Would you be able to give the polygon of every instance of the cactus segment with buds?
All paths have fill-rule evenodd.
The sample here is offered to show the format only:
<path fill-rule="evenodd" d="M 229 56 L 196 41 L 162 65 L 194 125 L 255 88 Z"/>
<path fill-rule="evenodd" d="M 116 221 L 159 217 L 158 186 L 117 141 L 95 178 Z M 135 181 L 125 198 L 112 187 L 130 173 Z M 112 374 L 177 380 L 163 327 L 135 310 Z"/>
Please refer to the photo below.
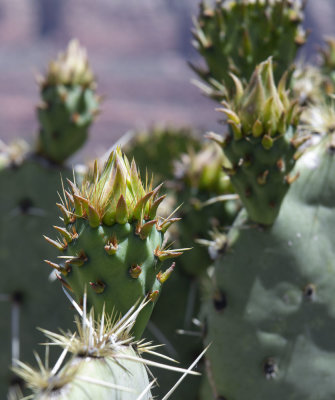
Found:
<path fill-rule="evenodd" d="M 34 369 L 28 365 L 21 362 L 14 369 L 18 376 L 22 378 L 32 393 L 29 398 L 36 400 L 88 400 L 95 398 L 102 400 L 152 400 L 151 389 L 156 384 L 156 378 L 149 382 L 147 370 L 148 366 L 166 369 L 187 375 L 200 375 L 192 370 L 194 363 L 188 370 L 141 357 L 145 354 L 158 357 L 167 358 L 156 351 L 157 346 L 142 340 L 134 341 L 131 332 L 138 316 L 146 305 L 144 301 L 130 308 L 125 316 L 118 319 L 115 313 L 109 315 L 103 310 L 102 315 L 96 320 L 93 308 L 90 313 L 86 313 L 86 298 L 84 294 L 83 311 L 73 300 L 72 302 L 82 317 L 76 319 L 77 330 L 76 334 L 70 331 L 59 333 L 43 330 L 45 335 L 51 343 L 64 349 L 52 370 L 48 365 L 47 358 L 44 366 L 37 353 L 35 356 L 38 362 L 39 370 Z M 170 397 L 169 392 L 164 398 L 166 400 Z M 202 353 L 196 361 L 202 357 Z"/>
<path fill-rule="evenodd" d="M 226 115 L 229 129 L 225 137 L 210 133 L 210 137 L 221 145 L 232 166 L 226 170 L 236 191 L 239 195 L 252 221 L 266 225 L 272 224 L 279 213 L 281 203 L 288 189 L 297 176 L 290 173 L 299 154 L 299 148 L 306 138 L 298 134 L 297 127 L 301 111 L 296 101 L 290 99 L 285 88 L 285 74 L 276 88 L 274 83 L 271 58 L 257 66 L 247 86 L 243 85 L 238 78 L 234 76 L 235 88 L 234 96 L 228 101 L 223 102 L 224 108 L 219 109 Z"/>
<path fill-rule="evenodd" d="M 211 263 L 211 259 L 209 255 L 207 246 L 202 245 L 210 239 L 209 232 L 215 230 L 221 225 L 230 225 L 239 207 L 236 203 L 236 197 L 228 175 L 221 169 L 227 162 L 219 146 L 215 143 L 207 143 L 198 153 L 192 149 L 182 155 L 181 159 L 175 162 L 175 184 L 178 202 L 184 204 L 180 211 L 184 223 L 179 227 L 178 240 L 180 246 L 192 245 L 192 250 L 181 259 L 180 265 L 189 275 L 196 276 L 204 272 Z"/>
<path fill-rule="evenodd" d="M 93 171 L 89 174 L 80 188 L 73 182 L 69 181 L 70 189 L 64 191 L 64 200 L 58 205 L 63 215 L 64 227 L 54 227 L 61 238 L 57 240 L 45 238 L 62 253 L 59 264 L 47 261 L 50 266 L 54 268 L 62 284 L 74 293 L 80 303 L 84 292 L 88 290 L 88 302 L 99 314 L 105 304 L 107 314 L 114 308 L 123 314 L 139 299 L 148 298 L 150 302 L 138 317 L 134 330 L 135 338 L 141 336 L 163 284 L 172 272 L 171 267 L 161 271 L 161 262 L 181 255 L 184 249 L 171 249 L 165 246 L 163 237 L 170 225 L 180 219 L 171 217 L 161 219 L 157 214 L 157 209 L 166 196 L 159 196 L 160 185 L 153 189 L 148 182 L 143 186 L 135 162 L 130 164 L 119 148 L 112 152 L 103 170 L 99 171 L 96 162 Z"/>
<path fill-rule="evenodd" d="M 335 289 L 334 274 L 335 270 L 333 238 L 328 233 L 333 231 L 335 186 L 334 173 L 334 134 L 322 138 L 319 144 L 309 149 L 298 161 L 295 169 L 300 172 L 300 178 L 285 197 L 280 214 L 272 226 L 266 229 L 250 226 L 242 216 L 236 221 L 234 229 L 229 234 L 232 250 L 216 260 L 211 299 L 207 305 L 207 340 L 217 344 L 209 353 L 208 365 L 211 375 L 213 393 L 226 399 L 246 400 L 252 398 L 294 399 L 299 400 L 330 399 L 335 396 L 335 382 L 334 367 L 335 349 L 333 337 L 335 314 L 333 295 Z M 207 400 L 213 395 L 207 392 L 203 398 Z"/>
<path fill-rule="evenodd" d="M 45 77 L 39 77 L 41 97 L 41 103 L 38 107 L 38 117 L 41 125 L 38 143 L 38 152 L 53 162 L 57 163 L 61 163 L 72 154 L 80 148 L 82 144 L 86 141 L 88 133 L 88 129 L 99 110 L 99 99 L 95 92 L 95 81 L 93 73 L 89 65 L 85 50 L 79 44 L 77 40 L 72 40 L 69 44 L 66 52 L 60 54 L 57 60 L 50 62 L 48 70 Z"/>
<path fill-rule="evenodd" d="M 181 154 L 186 152 L 190 147 L 200 151 L 201 144 L 200 135 L 195 132 L 191 129 L 187 127 L 161 126 L 157 125 L 146 131 L 138 131 L 134 136 L 123 148 L 123 150 L 129 159 L 134 158 L 142 174 L 148 172 L 149 176 L 154 175 L 154 179 L 161 181 L 170 180 L 174 178 L 174 161 L 178 159 Z"/>
<path fill-rule="evenodd" d="M 234 83 L 230 76 L 230 72 L 239 77 L 243 82 L 249 80 L 256 65 L 273 55 L 276 83 L 291 64 L 295 58 L 297 50 L 306 40 L 306 35 L 301 26 L 303 5 L 301 1 L 283 0 L 248 0 L 238 1 L 218 0 L 214 8 L 202 1 L 200 5 L 200 11 L 193 33 L 195 47 L 204 58 L 207 65 L 207 69 L 191 66 L 209 87 L 205 90 L 211 97 L 221 100 L 229 95 L 234 88 Z"/>

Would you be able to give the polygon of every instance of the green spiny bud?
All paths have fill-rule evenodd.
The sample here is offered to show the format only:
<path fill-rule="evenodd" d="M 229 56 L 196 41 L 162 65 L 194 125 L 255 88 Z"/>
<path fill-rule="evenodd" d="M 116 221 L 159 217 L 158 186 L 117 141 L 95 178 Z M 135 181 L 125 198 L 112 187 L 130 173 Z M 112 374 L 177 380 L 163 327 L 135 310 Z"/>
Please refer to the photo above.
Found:
<path fill-rule="evenodd" d="M 61 240 L 46 239 L 64 254 L 59 267 L 51 266 L 60 272 L 63 284 L 72 291 L 79 301 L 88 287 L 88 302 L 100 313 L 105 305 L 107 313 L 115 309 L 123 314 L 138 300 L 154 294 L 153 300 L 157 298 L 160 292 L 162 282 L 156 278 L 163 260 L 181 255 L 184 250 L 167 250 L 163 245 L 163 236 L 170 225 L 180 218 L 162 218 L 157 215 L 157 208 L 165 196 L 158 197 L 161 185 L 152 190 L 152 184 L 142 184 L 135 162 L 130 163 L 119 148 L 112 152 L 103 169 L 99 170 L 96 164 L 83 181 L 82 186 L 70 181 L 69 196 L 64 194 L 62 210 L 64 216 L 64 208 L 69 216 L 65 221 L 65 228 L 55 227 L 61 235 Z M 134 333 L 138 338 L 142 333 L 153 307 L 153 301 L 144 308 L 136 323 Z M 66 267 L 66 277 L 62 271 Z M 80 213 L 76 212 L 79 207 Z"/>
<path fill-rule="evenodd" d="M 55 61 L 51 61 L 45 76 L 38 79 L 40 84 L 41 102 L 37 110 L 40 123 L 40 133 L 38 143 L 38 152 L 50 160 L 56 163 L 62 163 L 84 143 L 88 134 L 88 129 L 98 112 L 100 100 L 95 93 L 95 79 L 92 71 L 89 65 L 85 49 L 81 48 L 77 40 L 72 40 L 69 44 L 66 53 L 61 53 Z"/>

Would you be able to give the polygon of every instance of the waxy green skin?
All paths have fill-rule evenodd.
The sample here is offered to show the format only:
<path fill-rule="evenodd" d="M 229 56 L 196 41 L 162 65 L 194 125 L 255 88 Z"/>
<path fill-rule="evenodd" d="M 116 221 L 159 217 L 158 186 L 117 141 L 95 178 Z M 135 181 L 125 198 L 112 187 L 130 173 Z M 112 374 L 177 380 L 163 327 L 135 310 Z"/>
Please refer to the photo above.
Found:
<path fill-rule="evenodd" d="M 232 139 L 233 134 L 230 130 L 230 136 L 226 142 L 224 149 L 225 154 L 232 164 L 232 169 L 230 172 L 230 177 L 232 184 L 239 195 L 243 204 L 247 210 L 251 220 L 266 225 L 271 225 L 278 215 L 282 201 L 288 190 L 290 185 L 287 179 L 295 164 L 294 156 L 296 149 L 291 142 L 293 136 L 294 128 L 289 126 L 288 131 L 283 135 L 278 134 L 278 138 L 270 149 L 267 149 L 263 146 L 261 138 L 254 138 L 251 134 L 239 140 Z"/>
<path fill-rule="evenodd" d="M 32 155 L 26 157 L 22 164 L 15 166 L 8 166 L 0 171 L 0 187 L 5 189 L 1 191 L 0 200 L 1 211 L 0 218 L 0 262 L 2 278 L 0 282 L 0 293 L 12 297 L 10 302 L 0 302 L 0 338 L 2 345 L 0 360 L 0 398 L 5 398 L 11 375 L 9 368 L 11 361 L 11 307 L 15 299 L 19 303 L 20 313 L 20 359 L 29 362 L 35 361 L 31 350 L 42 340 L 42 334 L 35 329 L 38 325 L 50 330 L 56 330 L 61 326 L 65 328 L 72 325 L 73 317 L 69 304 L 57 282 L 49 282 L 50 269 L 43 262 L 43 258 L 56 257 L 57 251 L 47 244 L 41 235 L 45 233 L 51 234 L 53 225 L 57 222 L 55 200 L 56 192 L 61 190 L 60 173 L 64 178 L 73 176 L 72 169 L 64 167 L 56 167 L 40 157 Z"/>
<path fill-rule="evenodd" d="M 335 347 L 333 335 L 335 327 L 335 308 L 334 303 L 335 275 L 334 247 L 332 234 L 335 221 L 334 205 L 335 191 L 334 169 L 335 161 L 332 148 L 329 142 L 319 144 L 317 148 L 309 151 L 297 162 L 296 169 L 302 174 L 285 197 L 279 216 L 273 225 L 265 229 L 245 219 L 245 214 L 240 216 L 230 234 L 231 247 L 225 255 L 218 258 L 215 264 L 215 286 L 204 308 L 207 331 L 205 343 L 214 342 L 207 355 L 215 388 L 215 394 L 227 400 L 243 400 L 268 398 L 294 400 L 319 400 L 330 399 L 335 396 Z M 215 398 L 208 385 L 203 391 L 202 398 L 207 400 Z M 245 229 L 238 229 L 241 223 Z"/>
<path fill-rule="evenodd" d="M 88 135 L 88 129 L 98 111 L 99 103 L 97 96 L 92 88 L 81 85 L 63 85 L 65 84 L 52 85 L 45 83 L 41 88 L 41 98 L 43 102 L 43 106 L 39 106 L 37 110 L 40 124 L 40 132 L 38 144 L 38 152 L 50 160 L 56 163 L 61 163 L 81 147 L 86 140 Z"/>
<path fill-rule="evenodd" d="M 33 400 L 48 400 L 52 398 L 54 400 L 90 400 L 94 398 L 101 400 L 136 400 L 149 384 L 149 380 L 145 366 L 141 363 L 127 360 L 115 359 L 112 357 L 96 358 L 86 357 L 76 357 L 70 361 L 66 367 L 70 373 L 72 365 L 77 370 L 72 380 L 60 389 L 45 393 L 41 392 L 34 395 Z M 81 380 L 77 378 L 79 376 L 86 377 L 110 384 L 118 385 L 131 389 L 135 392 L 128 392 Z M 131 346 L 121 346 L 119 354 L 134 357 L 139 357 Z M 149 390 L 143 397 L 144 400 L 153 400 Z"/>
<path fill-rule="evenodd" d="M 248 81 L 256 65 L 272 55 L 275 68 L 275 78 L 277 83 L 285 70 L 294 62 L 298 48 L 305 42 L 305 34 L 299 29 L 302 19 L 300 12 L 290 9 L 289 1 L 275 1 L 273 5 L 263 4 L 268 2 L 233 1 L 228 7 L 228 1 L 217 1 L 215 7 L 211 7 L 205 0 L 200 3 L 200 11 L 193 33 L 195 46 L 207 64 L 207 70 L 192 66 L 195 71 L 212 89 L 211 97 L 217 100 L 223 100 L 235 87 L 229 73 L 235 74 L 242 80 Z"/>
<path fill-rule="evenodd" d="M 87 259 L 82 266 L 71 266 L 71 270 L 64 278 L 71 287 L 79 303 L 86 288 L 89 307 L 93 306 L 98 314 L 102 312 L 104 305 L 106 313 L 119 312 L 124 315 L 129 309 L 131 305 L 144 298 L 157 290 L 161 291 L 161 284 L 156 276 L 159 272 L 162 264 L 153 252 L 162 244 L 163 234 L 154 227 L 147 239 L 142 239 L 135 233 L 137 222 L 107 226 L 102 224 L 95 228 L 91 228 L 87 220 L 78 218 L 74 224 L 79 237 L 72 241 L 61 255 L 68 256 L 76 256 L 83 251 Z M 135 338 L 140 338 L 152 311 L 156 300 L 148 304 L 138 317 L 133 332 Z M 106 244 L 113 237 L 117 238 L 118 246 L 115 254 L 109 255 L 104 248 Z M 89 283 L 103 281 L 105 286 L 102 293 L 95 292 Z M 132 277 L 130 273 L 131 267 L 139 265 L 142 271 L 138 277 Z M 67 225 L 69 231 L 73 225 Z"/>

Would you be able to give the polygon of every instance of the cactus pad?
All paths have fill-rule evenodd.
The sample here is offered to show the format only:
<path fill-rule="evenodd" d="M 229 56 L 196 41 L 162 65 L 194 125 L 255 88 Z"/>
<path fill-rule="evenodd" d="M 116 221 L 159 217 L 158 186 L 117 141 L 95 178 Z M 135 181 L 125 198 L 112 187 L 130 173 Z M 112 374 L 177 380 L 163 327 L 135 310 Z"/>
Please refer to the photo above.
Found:
<path fill-rule="evenodd" d="M 95 83 L 93 74 L 89 66 L 86 54 L 84 49 L 80 47 L 78 41 L 72 40 L 69 45 L 66 53 L 60 54 L 57 60 L 50 62 L 49 68 L 45 77 L 40 79 L 41 103 L 38 107 L 38 117 L 41 125 L 38 143 L 38 152 L 51 161 L 57 163 L 61 163 L 78 149 L 87 140 L 88 129 L 99 109 L 99 100 L 95 92 Z"/>
<path fill-rule="evenodd" d="M 115 309 L 123 314 L 139 299 L 147 298 L 151 300 L 138 318 L 134 330 L 135 337 L 140 337 L 161 289 L 162 284 L 172 272 L 174 264 L 164 272 L 160 271 L 161 261 L 183 254 L 181 250 L 172 250 L 164 247 L 163 236 L 168 227 L 178 219 L 174 218 L 158 219 L 157 209 L 165 196 L 158 196 L 160 185 L 154 189 L 148 184 L 144 187 L 141 182 L 135 162 L 130 163 L 118 148 L 110 156 L 102 172 L 99 171 L 96 163 L 92 174 L 85 179 L 80 189 L 75 183 L 69 181 L 71 192 L 65 191 L 63 203 L 58 205 L 63 214 L 65 227 L 55 227 L 62 239 L 57 241 L 47 238 L 47 240 L 62 252 L 60 264 L 48 262 L 55 269 L 62 283 L 73 292 L 80 302 L 86 288 L 88 292 L 88 302 L 100 313 L 105 304 L 107 313 Z"/>
<path fill-rule="evenodd" d="M 224 98 L 234 90 L 234 83 L 228 74 L 233 73 L 243 81 L 248 81 L 256 65 L 268 58 L 269 56 L 273 56 L 275 67 L 275 77 L 277 82 L 284 72 L 294 61 L 298 47 L 305 43 L 306 37 L 301 25 L 302 19 L 302 2 L 289 0 L 248 0 L 238 1 L 218 0 L 214 8 L 202 1 L 200 5 L 200 12 L 193 31 L 195 47 L 204 58 L 207 65 L 207 70 L 192 66 L 198 74 L 209 86 L 207 93 L 212 97 L 220 99 Z"/>
<path fill-rule="evenodd" d="M 236 221 L 235 228 L 230 234 L 232 249 L 216 261 L 215 282 L 207 311 L 208 335 L 205 340 L 215 342 L 216 346 L 209 350 L 209 365 L 212 376 L 212 388 L 217 398 L 246 400 L 252 398 L 264 398 L 302 400 L 331 399 L 335 394 L 335 379 L 334 375 L 335 349 L 333 334 L 335 323 L 335 309 L 333 303 L 335 265 L 332 232 L 334 224 L 334 200 L 335 195 L 334 164 L 333 137 L 326 137 L 314 148 L 301 157 L 296 166 L 302 175 L 285 198 L 280 215 L 271 227 L 264 229 L 247 226 L 243 215 Z M 203 398 L 207 400 L 212 396 L 207 392 Z"/>
<path fill-rule="evenodd" d="M 285 89 L 285 74 L 277 87 L 274 84 L 271 58 L 256 67 L 249 83 L 245 88 L 238 78 L 234 77 L 236 87 L 234 97 L 229 101 L 223 103 L 225 108 L 219 109 L 226 115 L 229 126 L 229 130 L 224 138 L 215 134 L 209 135 L 223 147 L 226 156 L 231 164 L 231 168 L 227 170 L 231 178 L 232 183 L 248 212 L 250 219 L 258 223 L 267 225 L 272 224 L 279 212 L 281 203 L 290 185 L 295 178 L 289 175 L 299 154 L 297 150 L 306 138 L 297 133 L 297 127 L 301 111 L 295 101 L 290 100 Z"/>

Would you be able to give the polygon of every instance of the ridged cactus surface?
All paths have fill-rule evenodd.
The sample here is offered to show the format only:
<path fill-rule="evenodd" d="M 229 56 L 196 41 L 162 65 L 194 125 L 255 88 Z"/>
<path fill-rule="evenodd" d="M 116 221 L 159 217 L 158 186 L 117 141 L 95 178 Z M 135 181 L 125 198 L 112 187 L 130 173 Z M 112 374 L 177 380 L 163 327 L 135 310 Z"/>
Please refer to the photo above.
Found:
<path fill-rule="evenodd" d="M 297 163 L 296 170 L 300 172 L 299 178 L 285 198 L 279 216 L 272 227 L 264 228 L 249 224 L 244 214 L 240 216 L 229 236 L 231 246 L 228 252 L 217 259 L 215 266 L 214 284 L 206 310 L 207 335 L 205 341 L 216 343 L 208 352 L 208 365 L 212 382 L 212 392 L 208 386 L 202 398 L 207 400 L 220 398 L 241 400 L 270 398 L 274 399 L 301 400 L 332 399 L 335 395 L 335 347 L 333 337 L 335 325 L 335 309 L 334 305 L 335 275 L 334 248 L 332 234 L 334 223 L 334 202 L 335 194 L 333 136 L 325 138 L 314 148 L 306 153 Z"/>
<path fill-rule="evenodd" d="M 160 269 L 162 261 L 181 255 L 183 251 L 166 248 L 162 238 L 169 226 L 178 220 L 178 218 L 160 218 L 156 210 L 166 196 L 159 196 L 160 185 L 153 189 L 149 183 L 143 185 L 134 161 L 130 164 L 125 156 L 118 149 L 112 152 L 102 171 L 98 171 L 97 162 L 91 175 L 87 177 L 79 188 L 74 182 L 69 181 L 70 192 L 64 191 L 63 203 L 60 207 L 63 213 L 64 227 L 55 227 L 61 238 L 55 241 L 49 238 L 46 239 L 62 252 L 60 263 L 47 262 L 56 270 L 60 281 L 81 301 L 84 291 L 88 290 L 88 302 L 100 313 L 105 305 L 107 312 L 117 311 L 125 314 L 131 305 L 139 299 L 148 298 L 150 302 L 138 318 L 134 328 L 134 334 L 137 338 L 141 336 L 161 289 L 162 285 L 172 272 L 174 265 L 164 271 Z"/>
<path fill-rule="evenodd" d="M 307 39 L 301 25 L 302 19 L 302 2 L 289 0 L 246 0 L 238 1 L 218 0 L 213 7 L 203 0 L 200 4 L 200 10 L 193 33 L 195 46 L 204 59 L 207 65 L 207 70 L 197 67 L 192 67 L 209 86 L 207 93 L 214 98 L 221 99 L 226 97 L 234 88 L 234 84 L 229 73 L 233 73 L 243 81 L 249 80 L 256 65 L 268 58 L 269 56 L 273 56 L 275 68 L 275 77 L 277 82 L 294 60 L 298 49 Z"/>
<path fill-rule="evenodd" d="M 60 54 L 57 60 L 50 62 L 46 76 L 39 79 L 40 86 L 41 102 L 37 110 L 40 123 L 40 131 L 38 143 L 38 152 L 51 161 L 57 163 L 61 163 L 81 147 L 86 140 L 88 135 L 88 129 L 99 110 L 99 99 L 95 92 L 95 81 L 93 73 L 89 65 L 85 50 L 79 46 L 78 41 L 74 40 L 70 42 L 66 52 Z"/>
<path fill-rule="evenodd" d="M 215 134 L 211 136 L 224 148 L 224 153 L 232 165 L 227 171 L 233 185 L 248 213 L 251 220 L 266 225 L 273 223 L 280 209 L 281 202 L 295 177 L 290 175 L 292 169 L 299 154 L 298 148 L 304 140 L 297 132 L 297 127 L 301 111 L 294 100 L 290 99 L 285 88 L 285 74 L 277 87 L 274 82 L 271 58 L 257 66 L 247 86 L 244 86 L 238 78 L 234 77 L 236 87 L 234 95 L 229 101 L 223 103 L 225 107 L 220 110 L 226 115 L 229 129 L 224 137 Z"/>

